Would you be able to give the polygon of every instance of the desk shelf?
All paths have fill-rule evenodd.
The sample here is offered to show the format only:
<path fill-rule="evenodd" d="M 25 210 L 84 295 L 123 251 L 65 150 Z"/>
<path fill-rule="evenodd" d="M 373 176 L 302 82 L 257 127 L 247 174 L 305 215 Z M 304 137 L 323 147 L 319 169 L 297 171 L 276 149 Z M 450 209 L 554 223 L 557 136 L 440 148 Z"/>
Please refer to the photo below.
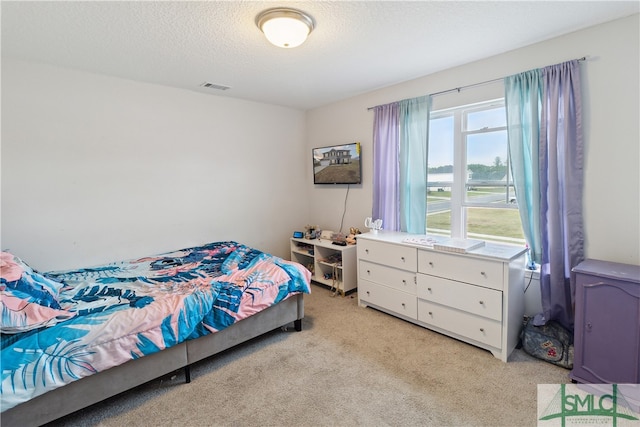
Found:
<path fill-rule="evenodd" d="M 356 245 L 341 246 L 332 244 L 330 240 L 295 238 L 291 238 L 291 260 L 300 263 L 312 272 L 312 281 L 336 290 L 343 296 L 347 293 L 357 288 Z"/>

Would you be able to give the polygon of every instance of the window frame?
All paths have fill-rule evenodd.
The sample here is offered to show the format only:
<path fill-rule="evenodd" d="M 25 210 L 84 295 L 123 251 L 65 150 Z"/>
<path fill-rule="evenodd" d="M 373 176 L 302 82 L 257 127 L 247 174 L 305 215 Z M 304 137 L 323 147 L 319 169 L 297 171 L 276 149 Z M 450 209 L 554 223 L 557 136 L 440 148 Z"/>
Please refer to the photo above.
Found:
<path fill-rule="evenodd" d="M 468 164 L 467 160 L 468 140 L 469 135 L 487 134 L 496 132 L 507 131 L 506 118 L 504 126 L 499 126 L 468 130 L 468 116 L 472 113 L 494 109 L 498 107 L 505 109 L 505 97 L 447 108 L 430 112 L 429 121 L 452 116 L 453 122 L 453 181 L 451 182 L 450 235 L 455 238 L 466 237 L 468 233 L 467 226 L 467 211 L 471 208 L 502 209 L 518 209 L 517 199 L 515 203 L 510 203 L 510 186 L 513 187 L 513 179 L 511 170 L 509 146 L 507 141 L 507 158 L 505 159 L 507 171 L 506 191 L 507 195 L 502 203 L 475 202 L 467 197 L 468 179 Z M 424 232 L 428 232 L 429 222 L 427 218 L 427 228 Z M 524 244 L 524 237 L 521 242 Z"/>

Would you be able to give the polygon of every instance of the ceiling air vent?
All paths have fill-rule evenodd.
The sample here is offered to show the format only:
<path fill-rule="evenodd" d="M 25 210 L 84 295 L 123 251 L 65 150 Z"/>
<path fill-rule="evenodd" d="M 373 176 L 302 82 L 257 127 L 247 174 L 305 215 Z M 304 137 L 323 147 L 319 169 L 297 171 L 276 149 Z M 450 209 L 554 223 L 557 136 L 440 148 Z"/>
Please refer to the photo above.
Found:
<path fill-rule="evenodd" d="M 219 84 L 209 83 L 210 82 L 205 82 L 200 85 L 200 86 L 206 88 L 220 90 L 224 91 L 230 89 L 230 86 L 223 85 Z"/>

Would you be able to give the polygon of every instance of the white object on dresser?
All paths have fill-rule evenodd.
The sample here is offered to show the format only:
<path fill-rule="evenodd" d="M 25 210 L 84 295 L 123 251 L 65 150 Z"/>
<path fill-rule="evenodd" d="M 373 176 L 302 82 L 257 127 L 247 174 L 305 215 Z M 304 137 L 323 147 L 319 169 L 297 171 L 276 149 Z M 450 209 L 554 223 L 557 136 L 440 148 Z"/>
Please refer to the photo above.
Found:
<path fill-rule="evenodd" d="M 348 245 L 346 246 L 334 245 L 331 240 L 323 239 L 315 239 L 291 238 L 291 260 L 299 263 L 308 268 L 312 273 L 312 280 L 316 282 L 333 288 L 343 296 L 350 291 L 357 288 L 356 245 Z"/>
<path fill-rule="evenodd" d="M 408 321 L 488 350 L 505 363 L 518 342 L 524 314 L 524 291 L 525 247 L 502 245 L 487 243 L 483 246 L 463 254 L 439 251 L 427 246 L 412 243 L 422 237 L 399 232 L 380 231 L 377 235 L 369 233 L 358 236 L 358 291 L 359 305 L 365 307 L 370 306 Z"/>

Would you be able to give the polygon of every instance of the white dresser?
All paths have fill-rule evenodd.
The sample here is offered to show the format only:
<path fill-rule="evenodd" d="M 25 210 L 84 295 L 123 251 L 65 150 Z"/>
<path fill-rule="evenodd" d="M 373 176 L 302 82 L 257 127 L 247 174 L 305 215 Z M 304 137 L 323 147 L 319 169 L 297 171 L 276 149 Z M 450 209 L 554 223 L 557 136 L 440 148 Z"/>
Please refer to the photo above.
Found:
<path fill-rule="evenodd" d="M 435 250 L 423 245 L 404 242 L 409 237 L 415 237 L 406 233 L 381 231 L 376 234 L 369 233 L 358 236 L 357 252 L 358 262 L 358 296 L 360 306 L 369 306 L 411 322 L 488 350 L 496 357 L 505 362 L 518 342 L 524 314 L 524 277 L 526 248 L 517 246 L 490 244 L 463 254 Z"/>

